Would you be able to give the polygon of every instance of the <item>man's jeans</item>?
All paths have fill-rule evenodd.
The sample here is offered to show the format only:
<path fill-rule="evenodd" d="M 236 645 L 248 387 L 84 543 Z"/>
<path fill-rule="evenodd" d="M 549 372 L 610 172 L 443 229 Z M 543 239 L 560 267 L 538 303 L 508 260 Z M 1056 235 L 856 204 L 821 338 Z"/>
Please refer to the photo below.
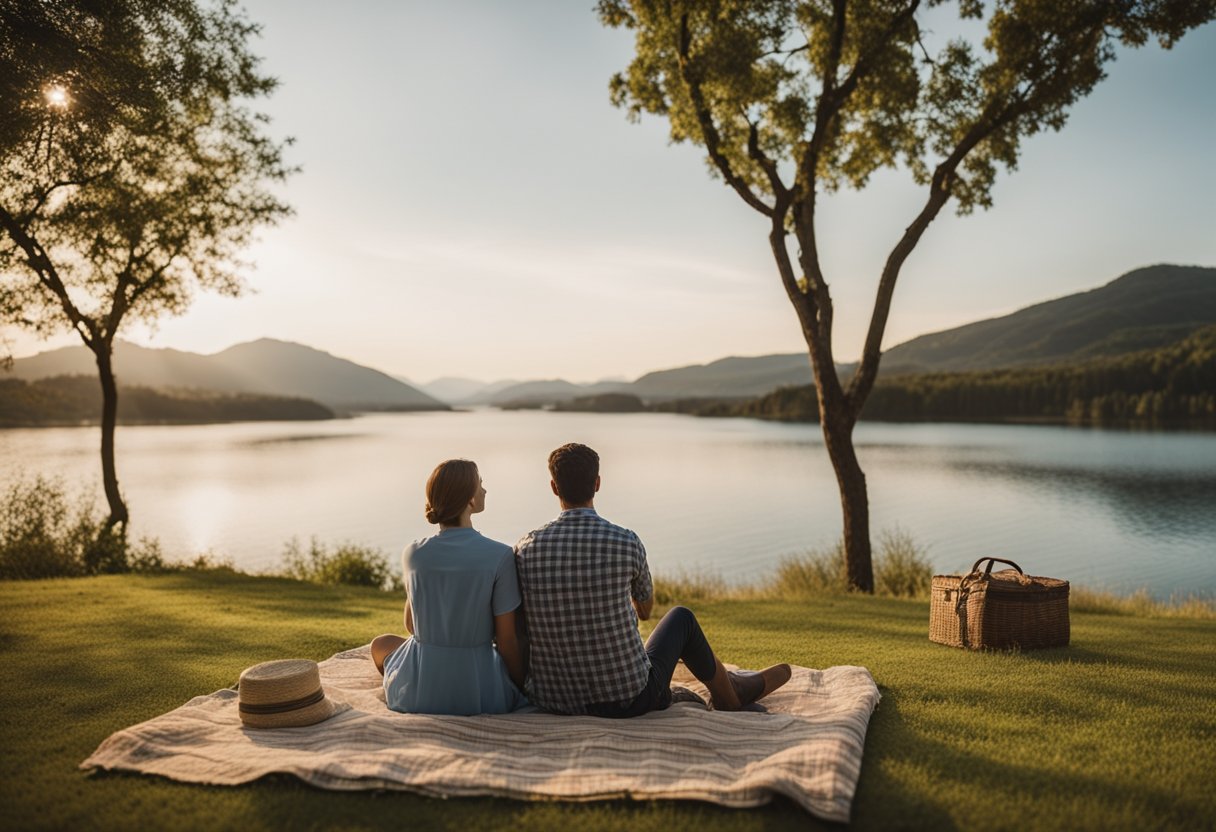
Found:
<path fill-rule="evenodd" d="M 646 643 L 646 651 L 650 660 L 651 668 L 647 684 L 633 700 L 625 703 L 597 703 L 586 706 L 588 714 L 611 718 L 637 717 L 650 711 L 666 709 L 671 703 L 670 684 L 677 662 L 681 659 L 697 679 L 705 683 L 713 678 L 716 667 L 715 657 L 692 611 L 685 607 L 677 606 L 668 611 L 655 628 Z"/>

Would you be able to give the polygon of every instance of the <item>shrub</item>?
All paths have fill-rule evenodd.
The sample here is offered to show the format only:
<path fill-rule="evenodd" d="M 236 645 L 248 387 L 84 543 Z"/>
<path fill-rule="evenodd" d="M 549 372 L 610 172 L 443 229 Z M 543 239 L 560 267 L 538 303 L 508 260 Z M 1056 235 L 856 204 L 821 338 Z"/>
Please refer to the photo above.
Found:
<path fill-rule="evenodd" d="M 933 569 L 923 550 L 908 533 L 897 528 L 882 533 L 873 559 L 875 594 L 880 596 L 925 598 L 930 594 Z M 807 596 L 848 592 L 846 553 L 843 542 L 839 540 L 832 548 L 784 558 L 779 564 L 775 575 L 760 589 L 763 593 L 780 597 L 798 598 Z"/>
<path fill-rule="evenodd" d="M 927 557 L 923 548 L 916 544 L 910 534 L 899 528 L 883 531 L 880 537 L 879 553 L 875 560 L 875 592 L 879 595 L 899 597 L 928 598 L 931 592 L 933 568 Z"/>
<path fill-rule="evenodd" d="M 315 538 L 311 538 L 307 552 L 302 549 L 297 539 L 293 538 L 286 544 L 283 557 L 284 566 L 282 574 L 295 579 L 328 585 L 346 585 L 372 587 L 383 589 L 401 585 L 389 568 L 387 557 L 379 550 L 349 542 L 339 544 L 331 551 Z"/>
<path fill-rule="evenodd" d="M 653 585 L 653 595 L 655 602 L 661 606 L 670 606 L 700 601 L 719 599 L 733 595 L 722 576 L 711 573 L 696 573 L 685 570 L 681 570 L 673 576 L 656 576 Z"/>
<path fill-rule="evenodd" d="M 848 592 L 847 569 L 843 542 L 839 542 L 830 549 L 808 552 L 804 554 L 784 558 L 779 562 L 775 576 L 764 587 L 764 592 L 781 597 L 798 598 L 813 595 Z"/>
<path fill-rule="evenodd" d="M 31 483 L 21 479 L 11 485 L 0 501 L 0 579 L 35 579 L 128 571 L 128 549 L 125 537 L 106 528 L 103 519 L 95 515 L 92 500 L 78 499 L 74 508 L 62 483 L 39 475 Z"/>

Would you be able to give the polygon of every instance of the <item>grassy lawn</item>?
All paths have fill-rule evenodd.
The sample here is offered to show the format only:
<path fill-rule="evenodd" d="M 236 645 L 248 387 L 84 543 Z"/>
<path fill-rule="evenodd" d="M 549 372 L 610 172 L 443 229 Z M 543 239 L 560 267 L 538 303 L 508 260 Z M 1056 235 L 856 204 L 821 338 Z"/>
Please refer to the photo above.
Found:
<path fill-rule="evenodd" d="M 969 654 L 927 642 L 928 602 L 831 596 L 814 602 L 720 601 L 695 605 L 711 641 L 726 660 L 753 667 L 779 660 L 817 667 L 856 663 L 870 668 L 884 695 L 871 724 L 852 824 L 859 829 L 1211 829 L 1216 816 L 1216 621 L 1073 614 L 1072 648 L 1023 654 Z M 272 658 L 303 656 L 320 659 L 400 627 L 400 601 L 382 593 L 217 572 L 0 583 L 0 749 L 0 828 L 446 829 L 761 830 L 823 826 L 783 799 L 758 810 L 736 811 L 695 803 L 550 804 L 481 799 L 443 801 L 396 793 L 337 793 L 318 791 L 285 776 L 237 788 L 199 787 L 139 776 L 85 774 L 76 767 L 111 732 L 162 713 L 196 695 L 232 685 L 243 667 Z"/>

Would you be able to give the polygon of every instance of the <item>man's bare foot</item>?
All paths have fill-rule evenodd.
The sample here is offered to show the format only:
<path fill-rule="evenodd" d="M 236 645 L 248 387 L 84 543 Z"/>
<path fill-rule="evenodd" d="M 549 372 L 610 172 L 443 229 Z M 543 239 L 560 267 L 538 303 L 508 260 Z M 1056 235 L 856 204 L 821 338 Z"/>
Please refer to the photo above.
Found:
<path fill-rule="evenodd" d="M 758 672 L 752 671 L 729 672 L 729 677 L 735 689 L 741 707 L 745 707 L 772 693 L 790 680 L 792 672 L 789 664 L 781 663 Z"/>
<path fill-rule="evenodd" d="M 713 709 L 723 711 L 738 711 L 742 706 L 739 700 L 736 687 L 733 682 L 731 673 L 725 669 L 720 660 L 715 658 L 716 667 L 714 677 L 705 682 L 710 694 Z"/>

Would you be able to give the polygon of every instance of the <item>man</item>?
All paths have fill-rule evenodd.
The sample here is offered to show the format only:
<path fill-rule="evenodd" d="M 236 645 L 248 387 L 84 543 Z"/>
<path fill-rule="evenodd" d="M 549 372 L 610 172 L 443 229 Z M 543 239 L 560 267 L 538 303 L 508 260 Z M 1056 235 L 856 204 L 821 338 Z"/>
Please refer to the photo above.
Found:
<path fill-rule="evenodd" d="M 666 613 L 644 646 L 637 629 L 638 619 L 649 619 L 653 605 L 652 582 L 644 548 L 636 533 L 599 518 L 593 503 L 600 486 L 598 453 L 584 445 L 571 443 L 554 450 L 549 458 L 551 487 L 563 510 L 556 519 L 526 536 L 516 545 L 515 552 L 531 651 L 526 692 L 532 702 L 548 712 L 628 718 L 668 707 L 672 701 L 670 682 L 678 660 L 683 659 L 690 671 L 708 687 L 715 710 L 737 710 L 772 692 L 790 679 L 790 665 L 780 664 L 757 673 L 729 673 L 713 653 L 692 611 L 678 606 Z"/>

